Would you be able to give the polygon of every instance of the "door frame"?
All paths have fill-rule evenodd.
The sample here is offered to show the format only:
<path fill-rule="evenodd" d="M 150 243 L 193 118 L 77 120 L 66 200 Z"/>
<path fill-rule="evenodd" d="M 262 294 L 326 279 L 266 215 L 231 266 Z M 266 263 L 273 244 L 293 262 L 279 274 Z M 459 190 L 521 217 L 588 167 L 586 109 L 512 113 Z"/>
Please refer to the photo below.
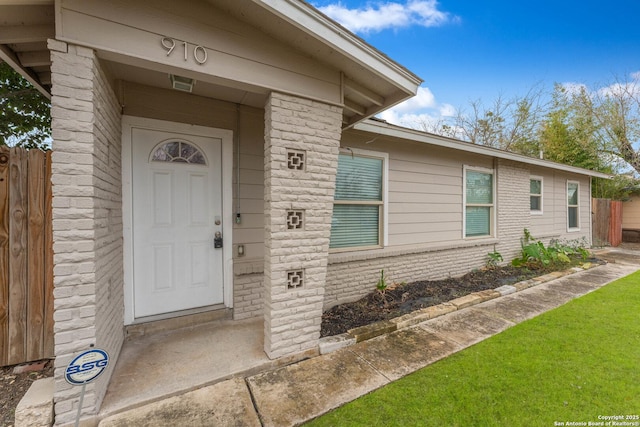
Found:
<path fill-rule="evenodd" d="M 178 133 L 203 137 L 217 138 L 221 140 L 222 159 L 222 180 L 221 185 L 223 226 L 222 230 L 225 244 L 222 249 L 223 253 L 223 296 L 225 308 L 233 308 L 233 254 L 232 250 L 233 234 L 232 188 L 233 170 L 233 131 L 195 125 L 124 115 L 122 119 L 122 198 L 123 230 L 124 286 L 124 324 L 127 325 L 172 317 L 190 312 L 200 312 L 209 310 L 204 308 L 164 314 L 141 318 L 135 318 L 134 307 L 133 211 L 133 181 L 132 140 L 132 128 L 138 128 L 156 131 Z"/>

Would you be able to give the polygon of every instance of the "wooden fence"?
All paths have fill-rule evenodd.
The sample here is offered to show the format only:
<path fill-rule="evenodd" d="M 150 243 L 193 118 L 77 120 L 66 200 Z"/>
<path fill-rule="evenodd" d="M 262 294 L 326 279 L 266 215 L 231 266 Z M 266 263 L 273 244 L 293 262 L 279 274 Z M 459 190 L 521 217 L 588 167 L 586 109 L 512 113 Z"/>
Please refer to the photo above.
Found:
<path fill-rule="evenodd" d="M 622 241 L 622 202 L 605 199 L 600 199 L 594 198 L 592 201 L 592 207 L 593 213 L 592 217 L 593 223 L 593 244 L 597 246 L 603 246 L 607 245 L 615 247 L 619 246 Z"/>
<path fill-rule="evenodd" d="M 51 201 L 51 157 L 49 152 L 0 146 L 0 366 L 11 365 L 53 356 L 53 267 Z"/>

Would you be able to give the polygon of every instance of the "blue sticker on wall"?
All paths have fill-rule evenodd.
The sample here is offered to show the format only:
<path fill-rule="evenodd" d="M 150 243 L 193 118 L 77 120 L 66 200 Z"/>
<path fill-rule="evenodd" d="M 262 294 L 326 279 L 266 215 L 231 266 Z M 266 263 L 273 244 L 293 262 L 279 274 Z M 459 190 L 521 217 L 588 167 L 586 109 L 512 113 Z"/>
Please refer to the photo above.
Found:
<path fill-rule="evenodd" d="M 90 349 L 75 357 L 67 366 L 65 373 L 65 378 L 67 382 L 73 385 L 80 385 L 88 383 L 96 379 L 104 370 L 107 367 L 109 359 L 108 355 L 104 350 L 98 349 Z"/>

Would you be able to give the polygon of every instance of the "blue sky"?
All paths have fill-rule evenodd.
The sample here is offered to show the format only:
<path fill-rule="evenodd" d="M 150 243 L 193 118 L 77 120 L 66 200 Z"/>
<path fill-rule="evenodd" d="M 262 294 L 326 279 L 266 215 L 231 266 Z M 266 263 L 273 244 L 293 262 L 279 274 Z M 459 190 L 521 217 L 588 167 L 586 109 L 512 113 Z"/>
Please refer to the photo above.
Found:
<path fill-rule="evenodd" d="M 435 119 L 452 114 L 459 108 L 468 108 L 470 101 L 480 100 L 489 105 L 499 96 L 507 99 L 523 95 L 536 86 L 551 90 L 554 84 L 583 84 L 594 90 L 612 83 L 615 78 L 624 81 L 640 78 L 640 0 L 593 1 L 557 0 L 522 1 L 518 0 L 385 0 L 311 0 L 313 5 L 425 80 L 417 99 L 382 116 L 388 120 L 407 125 L 407 115 L 421 115 Z"/>

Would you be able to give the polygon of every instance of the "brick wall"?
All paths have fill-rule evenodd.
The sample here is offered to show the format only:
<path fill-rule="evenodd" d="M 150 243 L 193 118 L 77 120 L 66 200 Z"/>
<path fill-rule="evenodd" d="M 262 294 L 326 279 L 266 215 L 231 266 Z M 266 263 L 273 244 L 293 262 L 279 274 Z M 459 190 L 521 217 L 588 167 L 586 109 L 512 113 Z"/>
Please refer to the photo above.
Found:
<path fill-rule="evenodd" d="M 487 258 L 487 253 L 493 250 L 493 244 L 440 246 L 436 248 L 421 247 L 387 250 L 384 254 L 362 253 L 358 256 L 343 254 L 332 255 L 329 263 L 324 310 L 345 302 L 354 301 L 373 291 L 383 268 L 387 283 L 413 282 L 419 280 L 436 280 L 448 277 L 454 277 L 462 275 L 474 269 L 485 265 Z"/>
<path fill-rule="evenodd" d="M 316 348 L 319 337 L 324 295 L 335 180 L 342 117 L 340 108 L 273 92 L 267 101 L 265 109 L 265 243 L 264 288 L 265 351 L 272 358 Z"/>
<path fill-rule="evenodd" d="M 52 160 L 54 265 L 54 294 L 55 388 L 54 395 L 56 424 L 69 424 L 75 419 L 79 399 L 80 387 L 73 387 L 64 381 L 64 369 L 73 357 L 93 344 L 107 351 L 111 357 L 111 365 L 99 380 L 87 385 L 82 412 L 87 415 L 94 414 L 104 395 L 110 374 L 115 365 L 123 338 L 122 236 L 120 162 L 120 117 L 118 105 L 92 50 L 56 41 L 49 40 L 52 60 L 52 108 L 53 150 Z"/>
<path fill-rule="evenodd" d="M 234 274 L 234 299 L 233 316 L 234 320 L 239 320 L 263 316 L 263 288 L 264 286 L 262 268 L 259 273 L 243 274 Z"/>
<path fill-rule="evenodd" d="M 96 343 L 110 353 L 112 368 L 96 381 L 96 398 L 99 406 L 106 392 L 108 383 L 124 339 L 124 299 L 123 244 L 121 160 L 122 132 L 120 105 L 98 61 L 94 58 L 94 137 L 94 152 L 95 224 L 96 280 Z"/>
<path fill-rule="evenodd" d="M 519 254 L 521 248 L 520 240 L 524 235 L 524 228 L 530 229 L 531 220 L 530 205 L 530 171 L 526 165 L 498 158 L 496 167 L 497 173 L 496 182 L 497 190 L 497 215 L 499 244 L 495 247 L 502 255 L 505 260 L 510 260 Z"/>

